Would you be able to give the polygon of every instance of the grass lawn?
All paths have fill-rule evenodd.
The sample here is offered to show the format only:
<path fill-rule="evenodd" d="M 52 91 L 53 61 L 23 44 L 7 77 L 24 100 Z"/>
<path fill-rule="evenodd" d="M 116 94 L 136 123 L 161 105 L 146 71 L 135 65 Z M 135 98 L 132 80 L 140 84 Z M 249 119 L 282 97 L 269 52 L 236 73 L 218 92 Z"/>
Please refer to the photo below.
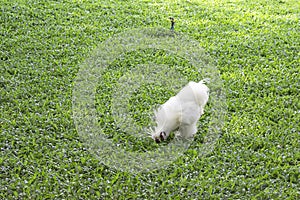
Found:
<path fill-rule="evenodd" d="M 101 0 L 69 1 L 0 0 L 0 183 L 0 199 L 300 199 L 300 53 L 299 0 L 255 0 L 251 1 L 239 0 L 226 0 L 208 1 L 194 0 L 134 1 L 130 0 L 120 1 Z M 219 71 L 226 97 L 227 112 L 224 125 L 212 152 L 204 156 L 194 149 L 202 145 L 205 132 L 199 131 L 194 142 L 184 154 L 169 165 L 147 173 L 132 173 L 118 170 L 104 164 L 90 151 L 79 135 L 73 119 L 72 100 L 74 83 L 81 65 L 101 43 L 117 34 L 136 28 L 170 27 L 169 16 L 176 18 L 175 31 L 182 33 L 199 42 L 200 46 L 210 55 Z M 150 151 L 159 147 L 156 143 L 127 135 L 113 126 L 114 119 L 110 112 L 112 84 L 118 82 L 115 78 L 131 70 L 135 65 L 147 62 L 153 62 L 170 66 L 180 66 L 187 79 L 194 80 L 196 75 L 187 61 L 162 51 L 149 50 L 129 52 L 120 59 L 116 59 L 105 72 L 98 84 L 95 100 L 99 124 L 106 127 L 105 134 L 114 142 L 119 142 L 121 147 L 131 152 Z M 136 121 L 142 121 L 141 127 L 152 121 L 143 114 L 150 105 L 163 102 L 175 93 L 158 85 L 151 88 L 143 84 L 138 92 L 133 95 L 128 104 L 130 113 Z M 207 116 L 202 120 L 204 129 L 209 120 L 209 113 L 213 106 L 209 104 Z"/>

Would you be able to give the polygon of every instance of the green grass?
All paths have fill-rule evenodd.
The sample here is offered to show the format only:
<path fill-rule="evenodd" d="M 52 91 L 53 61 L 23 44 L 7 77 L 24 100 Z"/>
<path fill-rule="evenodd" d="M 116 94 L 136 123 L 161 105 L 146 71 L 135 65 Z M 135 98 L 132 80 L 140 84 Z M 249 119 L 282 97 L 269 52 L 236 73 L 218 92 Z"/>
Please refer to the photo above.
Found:
<path fill-rule="evenodd" d="M 115 2 L 106 0 L 96 1 L 15 1 L 1 0 L 0 5 L 0 144 L 0 199 L 181 199 L 225 199 L 229 198 L 252 199 L 300 199 L 300 159 L 300 113 L 300 75 L 299 2 L 295 0 L 269 1 L 231 1 L 227 0 L 211 1 L 147 1 L 121 1 Z M 82 62 L 88 57 L 99 44 L 117 33 L 140 27 L 169 27 L 168 16 L 174 16 L 176 20 L 175 30 L 197 40 L 215 61 L 224 82 L 228 108 L 225 125 L 219 140 L 212 152 L 202 158 L 193 148 L 199 144 L 193 144 L 185 154 L 168 167 L 150 173 L 132 174 L 112 169 L 104 165 L 88 151 L 77 133 L 72 116 L 72 95 L 73 83 Z M 107 78 L 102 83 L 113 81 L 110 73 L 119 73 L 122 69 L 117 67 L 127 62 L 117 61 L 107 72 Z M 147 106 L 153 102 L 141 92 L 133 102 L 145 100 Z M 128 63 L 134 63 L 140 56 L 134 53 L 128 56 Z M 145 141 L 133 141 L 134 151 L 139 151 L 138 145 L 147 145 Z M 147 109 L 141 104 L 130 106 L 134 110 Z M 107 96 L 97 95 L 96 102 L 101 103 Z M 155 96 L 162 90 L 157 86 L 151 94 Z M 127 143 L 126 136 L 120 136 L 125 148 Z M 154 143 L 151 147 L 142 146 L 143 149 L 157 148 Z M 107 86 L 99 82 L 98 90 Z M 137 118 L 143 117 L 140 110 Z M 166 94 L 161 101 L 170 97 Z M 201 136 L 195 141 L 201 143 Z M 101 106 L 97 108 L 101 116 Z M 115 135 L 108 130 L 108 134 Z"/>

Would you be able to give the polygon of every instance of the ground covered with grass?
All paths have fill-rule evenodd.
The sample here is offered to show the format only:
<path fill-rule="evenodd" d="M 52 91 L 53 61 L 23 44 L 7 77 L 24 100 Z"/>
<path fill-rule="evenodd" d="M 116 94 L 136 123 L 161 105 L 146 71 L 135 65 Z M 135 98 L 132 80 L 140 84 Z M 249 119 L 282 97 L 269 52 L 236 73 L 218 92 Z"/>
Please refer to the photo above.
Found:
<path fill-rule="evenodd" d="M 295 0 L 269 1 L 264 0 L 244 1 L 231 1 L 227 0 L 211 1 L 192 0 L 188 1 L 108 1 L 41 1 L 21 0 L 15 1 L 1 0 L 0 5 L 0 131 L 0 199 L 217 199 L 221 198 L 258 199 L 300 199 L 300 193 L 300 131 L 300 75 L 299 2 Z M 151 172 L 134 174 L 117 170 L 105 165 L 89 151 L 78 135 L 72 116 L 72 99 L 73 83 L 81 64 L 99 44 L 115 34 L 135 28 L 160 27 L 170 28 L 168 19 L 171 15 L 176 19 L 175 31 L 183 33 L 198 41 L 215 62 L 223 81 L 223 87 L 226 92 L 226 103 L 228 107 L 225 124 L 213 152 L 203 156 L 192 148 L 202 142 L 201 133 L 184 155 L 168 166 Z M 172 91 L 164 92 L 158 86 L 145 93 L 149 89 L 146 85 L 132 99 L 130 108 L 135 120 L 145 117 L 141 111 L 154 101 L 146 97 L 149 92 L 153 95 L 161 94 L 161 102 L 173 95 Z M 121 71 L 120 66 L 128 64 L 132 65 L 141 57 L 138 52 L 134 52 L 121 61 L 116 60 L 106 74 L 106 79 L 100 80 L 98 90 L 109 88 L 107 84 Z M 110 98 L 99 92 L 96 98 L 97 110 L 99 114 L 99 123 L 109 124 L 110 118 L 103 118 L 103 102 L 109 102 Z M 150 61 L 160 60 L 161 64 L 172 65 L 186 62 L 181 60 L 163 61 L 165 54 L 151 51 L 146 53 Z M 149 147 L 145 141 L 132 141 L 133 151 L 156 149 L 156 143 Z M 119 142 L 126 148 L 126 136 L 121 134 Z M 107 137 L 116 137 L 108 125 Z M 188 74 L 189 78 L 193 80 L 193 73 Z"/>

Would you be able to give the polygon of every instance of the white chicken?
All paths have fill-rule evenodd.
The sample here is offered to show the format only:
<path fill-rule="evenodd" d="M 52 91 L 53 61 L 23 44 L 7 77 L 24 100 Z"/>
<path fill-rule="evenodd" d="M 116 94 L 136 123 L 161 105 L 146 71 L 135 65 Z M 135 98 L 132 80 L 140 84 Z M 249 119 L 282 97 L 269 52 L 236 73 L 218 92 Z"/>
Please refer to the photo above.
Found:
<path fill-rule="evenodd" d="M 179 136 L 185 138 L 192 138 L 197 131 L 197 123 L 199 119 L 204 113 L 204 108 L 209 98 L 209 88 L 205 84 L 205 79 L 197 83 L 192 81 L 187 84 L 177 95 L 172 97 L 165 103 L 158 108 L 155 112 L 156 126 L 154 130 L 151 134 L 153 139 L 158 143 L 162 141 L 167 139 L 171 132 L 178 129 Z"/>

